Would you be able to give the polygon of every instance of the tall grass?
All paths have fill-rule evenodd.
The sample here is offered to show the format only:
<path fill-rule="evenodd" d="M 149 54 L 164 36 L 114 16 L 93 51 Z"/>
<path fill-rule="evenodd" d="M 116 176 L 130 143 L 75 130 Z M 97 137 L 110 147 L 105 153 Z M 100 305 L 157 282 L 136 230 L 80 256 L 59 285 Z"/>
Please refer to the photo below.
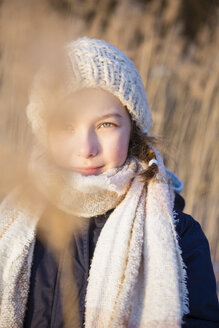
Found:
<path fill-rule="evenodd" d="M 59 30 L 68 35 L 68 39 L 84 35 L 98 38 L 102 38 L 118 47 L 133 59 L 142 76 L 147 93 L 154 120 L 154 126 L 152 132 L 159 135 L 164 141 L 163 152 L 166 164 L 171 169 L 181 178 L 185 185 L 183 195 L 186 201 L 185 211 L 191 214 L 202 226 L 209 240 L 212 258 L 219 278 L 218 264 L 219 260 L 219 216 L 218 188 L 219 184 L 218 165 L 218 150 L 219 146 L 218 135 L 219 120 L 218 67 L 218 59 L 216 54 L 219 44 L 217 34 L 219 25 L 215 25 L 213 33 L 208 24 L 204 25 L 193 41 L 186 39 L 183 33 L 185 29 L 179 14 L 181 2 L 177 0 L 161 1 L 84 1 L 81 5 L 76 1 L 72 0 L 60 1 L 51 0 L 47 11 L 28 8 L 28 2 L 24 0 L 26 8 L 21 7 L 14 22 L 5 36 L 1 35 L 1 43 L 3 51 L 1 63 L 1 69 L 4 73 L 2 91 L 3 99 L 1 109 L 1 123 L 8 128 L 3 134 L 8 136 L 8 140 L 27 143 L 27 128 L 24 122 L 24 110 L 27 103 L 28 85 L 33 73 L 27 61 L 27 50 L 30 57 L 34 52 L 35 40 L 39 41 L 46 30 L 49 38 Z M 22 16 L 28 25 L 19 31 L 16 25 L 22 21 Z M 10 23 L 9 11 L 4 9 L 4 23 Z M 25 82 L 22 87 L 17 83 L 19 78 L 23 78 Z M 14 54 L 7 62 L 7 51 Z M 34 27 L 31 21 L 34 14 Z M 25 29 L 25 42 L 22 36 Z M 15 46 L 13 43 L 16 38 Z"/>

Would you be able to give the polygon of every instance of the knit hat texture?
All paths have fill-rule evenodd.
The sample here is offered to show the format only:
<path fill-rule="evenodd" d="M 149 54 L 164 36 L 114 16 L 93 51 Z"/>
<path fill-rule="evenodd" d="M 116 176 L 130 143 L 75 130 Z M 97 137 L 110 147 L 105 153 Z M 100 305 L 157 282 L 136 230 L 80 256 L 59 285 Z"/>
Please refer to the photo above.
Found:
<path fill-rule="evenodd" d="M 133 62 L 119 49 L 103 40 L 93 39 L 84 37 L 68 43 L 65 48 L 70 68 L 70 72 L 71 78 L 67 88 L 70 93 L 82 88 L 97 87 L 101 88 L 115 95 L 128 110 L 132 118 L 143 132 L 148 134 L 152 123 L 152 119 L 147 100 L 146 93 L 140 75 Z M 45 138 L 45 127 L 43 113 L 46 109 L 44 102 L 46 91 L 39 87 L 35 86 L 32 90 L 29 103 L 27 109 L 27 115 L 32 127 L 34 134 L 41 139 Z M 38 79 L 37 85 L 42 79 Z"/>

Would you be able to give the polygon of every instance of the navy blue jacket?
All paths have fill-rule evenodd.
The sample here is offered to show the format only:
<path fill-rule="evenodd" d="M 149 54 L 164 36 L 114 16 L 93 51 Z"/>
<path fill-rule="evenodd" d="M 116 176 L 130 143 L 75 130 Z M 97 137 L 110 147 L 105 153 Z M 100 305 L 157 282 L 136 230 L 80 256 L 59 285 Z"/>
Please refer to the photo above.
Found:
<path fill-rule="evenodd" d="M 63 316 L 63 308 L 60 284 L 63 268 L 65 254 L 60 254 L 58 258 L 54 256 L 54 253 L 45 241 L 42 243 L 37 237 L 34 251 L 33 262 L 30 283 L 30 288 L 24 325 L 25 328 L 49 328 L 82 327 L 84 322 L 85 298 L 90 262 L 92 258 L 97 240 L 100 234 L 102 228 L 110 213 L 110 211 L 104 215 L 94 217 L 85 221 L 80 233 L 75 234 L 69 247 L 73 259 L 72 274 L 76 282 L 76 289 L 71 295 L 69 308 L 74 310 L 76 303 L 80 316 L 80 323 L 73 324 L 74 318 L 74 311 L 72 310 L 72 317 L 69 324 L 64 325 Z M 182 250 L 182 257 L 187 267 L 189 299 L 190 305 L 190 313 L 184 317 L 183 328 L 214 328 L 219 327 L 219 310 L 218 301 L 216 293 L 216 283 L 211 261 L 208 242 L 201 228 L 199 223 L 190 216 L 183 213 L 179 209 L 184 207 L 184 202 L 182 198 L 177 195 L 175 205 L 178 222 L 176 228 L 179 238 L 179 243 Z M 68 278 L 64 277 L 67 286 L 68 284 Z"/>

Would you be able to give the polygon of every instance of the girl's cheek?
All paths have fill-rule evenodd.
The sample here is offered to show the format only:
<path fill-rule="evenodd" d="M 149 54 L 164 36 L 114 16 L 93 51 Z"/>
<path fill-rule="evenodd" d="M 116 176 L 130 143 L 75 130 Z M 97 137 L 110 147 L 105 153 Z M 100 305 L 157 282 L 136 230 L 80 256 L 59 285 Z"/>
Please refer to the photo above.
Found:
<path fill-rule="evenodd" d="M 70 138 L 57 133 L 49 136 L 49 151 L 52 156 L 54 161 L 59 165 L 66 166 L 68 165 L 68 162 L 71 157 L 71 153 L 73 152 L 73 144 Z"/>
<path fill-rule="evenodd" d="M 119 134 L 119 135 L 111 136 L 111 137 L 105 145 L 105 147 L 103 147 L 104 151 L 104 153 L 107 157 L 109 163 L 110 162 L 115 167 L 120 166 L 124 163 L 127 157 L 129 141 L 129 135 Z"/>
<path fill-rule="evenodd" d="M 126 159 L 128 154 L 128 150 L 130 137 L 130 133 L 129 131 L 125 131 L 125 133 L 123 133 L 119 140 L 117 150 L 117 158 L 119 161 L 121 166 L 125 161 Z"/>

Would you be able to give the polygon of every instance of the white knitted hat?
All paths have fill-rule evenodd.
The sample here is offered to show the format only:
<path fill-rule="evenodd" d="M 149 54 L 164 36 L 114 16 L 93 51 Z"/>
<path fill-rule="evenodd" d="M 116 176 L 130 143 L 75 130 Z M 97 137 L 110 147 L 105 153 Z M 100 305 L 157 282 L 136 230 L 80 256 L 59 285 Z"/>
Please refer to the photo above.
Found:
<path fill-rule="evenodd" d="M 133 62 L 122 52 L 119 49 L 105 41 L 83 37 L 67 44 L 66 49 L 67 57 L 70 64 L 70 71 L 71 79 L 66 84 L 68 92 L 73 92 L 80 88 L 99 87 L 108 91 L 120 99 L 121 103 L 126 106 L 132 118 L 140 129 L 144 132 L 148 134 L 152 121 L 151 115 L 148 104 L 145 90 L 140 76 Z M 46 91 L 38 85 L 33 88 L 30 97 L 30 101 L 27 108 L 27 115 L 32 127 L 33 132 L 41 139 L 45 138 L 44 112 L 46 108 L 44 103 L 46 96 Z M 42 80 L 38 79 L 37 85 Z"/>

